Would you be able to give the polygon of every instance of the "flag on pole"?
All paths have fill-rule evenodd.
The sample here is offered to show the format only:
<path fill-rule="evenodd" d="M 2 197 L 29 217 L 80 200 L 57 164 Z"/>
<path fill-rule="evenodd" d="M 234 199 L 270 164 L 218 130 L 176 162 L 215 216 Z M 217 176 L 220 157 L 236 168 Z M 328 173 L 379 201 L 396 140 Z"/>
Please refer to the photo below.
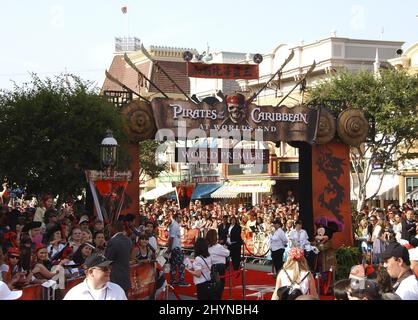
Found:
<path fill-rule="evenodd" d="M 125 14 L 127 13 L 127 6 L 123 6 L 121 9 L 122 13 Z"/>

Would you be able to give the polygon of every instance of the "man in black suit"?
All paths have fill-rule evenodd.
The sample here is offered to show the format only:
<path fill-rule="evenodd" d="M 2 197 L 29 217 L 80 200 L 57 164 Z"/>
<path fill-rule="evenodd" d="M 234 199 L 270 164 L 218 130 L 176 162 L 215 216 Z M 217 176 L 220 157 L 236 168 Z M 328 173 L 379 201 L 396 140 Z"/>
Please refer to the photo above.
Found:
<path fill-rule="evenodd" d="M 241 256 L 241 246 L 243 243 L 241 236 L 241 227 L 237 222 L 236 218 L 235 217 L 231 217 L 231 223 L 228 229 L 227 240 L 228 249 L 230 250 L 230 255 L 232 262 L 232 263 L 234 270 L 238 270 L 240 266 Z"/>
<path fill-rule="evenodd" d="M 218 227 L 218 240 L 219 244 L 224 245 L 226 244 L 227 240 L 228 231 L 229 227 L 228 220 L 228 216 L 226 215 L 223 216 L 223 221 Z"/>
<path fill-rule="evenodd" d="M 117 221 L 112 224 L 110 229 L 112 237 L 107 243 L 105 254 L 106 258 L 113 261 L 112 266 L 110 277 L 111 282 L 115 283 L 122 287 L 128 297 L 128 290 L 131 286 L 130 279 L 129 265 L 132 245 L 132 241 L 127 237 L 125 233 L 125 229 L 124 225 L 122 221 Z"/>

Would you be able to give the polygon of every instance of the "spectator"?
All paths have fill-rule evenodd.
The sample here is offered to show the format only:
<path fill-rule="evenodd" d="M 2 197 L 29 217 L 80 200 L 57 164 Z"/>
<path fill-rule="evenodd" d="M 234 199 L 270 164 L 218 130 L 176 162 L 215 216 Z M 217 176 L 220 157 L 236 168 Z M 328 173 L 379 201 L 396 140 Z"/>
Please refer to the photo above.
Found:
<path fill-rule="evenodd" d="M 82 231 L 90 229 L 89 228 L 89 220 L 90 222 L 88 215 L 83 215 L 80 217 L 79 224 L 80 228 Z"/>
<path fill-rule="evenodd" d="M 187 271 L 193 275 L 193 280 L 196 287 L 198 300 L 214 300 L 218 296 L 216 292 L 212 292 L 209 286 L 209 283 L 211 279 L 211 272 L 212 260 L 209 253 L 207 241 L 203 238 L 198 238 L 194 246 L 194 253 L 195 259 L 192 265 L 187 267 Z"/>
<path fill-rule="evenodd" d="M 103 253 L 105 252 L 106 246 L 106 242 L 105 235 L 103 231 L 96 231 L 95 235 L 94 233 L 93 243 L 95 247 L 96 252 Z"/>
<path fill-rule="evenodd" d="M 334 286 L 334 296 L 335 300 L 349 300 L 348 295 L 348 291 L 350 287 L 351 281 L 350 279 L 343 279 L 338 281 L 337 281 Z"/>
<path fill-rule="evenodd" d="M 85 273 L 86 277 L 83 282 L 70 289 L 64 298 L 64 300 L 127 300 L 127 297 L 123 289 L 117 284 L 110 282 L 110 273 L 112 261 L 106 259 L 104 255 L 96 253 L 90 256 L 85 262 L 86 269 Z"/>
<path fill-rule="evenodd" d="M 230 221 L 230 225 L 228 229 L 227 240 L 228 249 L 229 249 L 233 267 L 234 270 L 238 270 L 240 268 L 241 256 L 241 247 L 243 243 L 241 236 L 241 226 L 237 223 L 237 219 L 235 217 L 231 217 Z"/>
<path fill-rule="evenodd" d="M 20 270 L 19 268 L 19 264 L 20 256 L 21 252 L 19 248 L 12 247 L 8 249 L 7 254 L 5 261 L 7 266 L 8 266 L 8 271 L 7 282 L 10 283 L 14 277 L 19 275 Z M 4 277 L 3 280 L 4 282 Z"/>
<path fill-rule="evenodd" d="M 3 251 L 1 247 L 0 248 L 0 281 L 7 281 L 8 277 L 9 266 L 5 263 L 5 259 Z"/>
<path fill-rule="evenodd" d="M 206 239 L 208 243 L 208 249 L 212 262 L 214 269 L 219 273 L 220 277 L 220 282 L 217 293 L 215 299 L 220 301 L 222 298 L 222 294 L 224 290 L 225 283 L 225 279 L 224 277 L 226 269 L 226 258 L 230 255 L 230 251 L 220 244 L 218 244 L 217 232 L 213 228 L 207 232 Z"/>
<path fill-rule="evenodd" d="M 61 226 L 57 224 L 56 225 L 51 227 L 45 237 L 46 237 L 47 243 L 48 243 L 47 248 L 49 259 L 51 259 L 64 249 L 65 245 L 62 236 Z"/>
<path fill-rule="evenodd" d="M 369 237 L 368 232 L 368 225 L 367 220 L 363 218 L 364 219 L 361 219 L 355 233 L 355 240 L 358 241 L 359 247 L 360 248 L 362 253 L 365 254 L 371 250 L 371 247 L 368 246 L 368 241 Z"/>
<path fill-rule="evenodd" d="M 397 212 L 394 216 L 393 231 L 395 235 L 396 241 L 398 241 L 399 242 L 401 238 L 403 233 L 402 222 L 402 214 L 399 212 Z"/>
<path fill-rule="evenodd" d="M 155 252 L 158 250 L 158 245 L 157 240 L 154 234 L 154 229 L 155 229 L 153 221 L 149 220 L 146 222 L 146 226 L 145 233 L 148 235 L 149 239 L 149 244 Z"/>
<path fill-rule="evenodd" d="M 281 269 L 283 265 L 283 255 L 288 242 L 288 240 L 283 230 L 282 229 L 282 225 L 279 219 L 275 219 L 273 223 L 275 229 L 274 233 L 270 239 L 270 245 L 271 255 L 273 263 L 275 270 L 275 274 L 277 275 Z"/>
<path fill-rule="evenodd" d="M 185 267 L 183 262 L 184 256 L 181 250 L 181 233 L 179 224 L 181 220 L 180 214 L 174 214 L 171 223 L 169 226 L 169 241 L 167 247 L 167 253 L 170 254 L 170 275 L 171 273 L 170 285 L 189 286 L 190 284 L 185 283 L 184 279 L 184 275 Z M 179 277 L 178 283 L 176 280 L 177 268 L 179 272 Z"/>
<path fill-rule="evenodd" d="M 311 270 L 315 270 L 314 262 L 315 264 L 315 251 L 314 253 L 313 248 L 310 244 L 309 239 L 307 232 L 303 229 L 302 228 L 302 221 L 298 219 L 295 223 L 295 228 L 294 230 L 290 232 L 288 237 L 292 244 L 292 247 L 296 247 L 301 248 L 305 251 L 305 256 L 309 266 Z"/>
<path fill-rule="evenodd" d="M 222 245 L 226 245 L 227 238 L 229 226 L 228 221 L 228 216 L 226 215 L 224 215 L 222 221 L 222 222 L 218 227 L 218 233 L 219 243 Z"/>
<path fill-rule="evenodd" d="M 375 280 L 378 286 L 380 294 L 382 295 L 382 299 L 385 300 L 401 300 L 401 298 L 393 292 L 393 288 L 391 278 L 389 274 L 386 269 L 382 266 L 378 266 L 377 269 L 376 276 L 376 280 Z"/>
<path fill-rule="evenodd" d="M 283 266 L 277 277 L 276 286 L 272 296 L 272 300 L 277 300 L 280 298 L 278 294 L 278 289 L 284 287 L 288 286 L 292 286 L 292 290 L 299 289 L 300 293 L 305 295 L 307 294 L 317 296 L 316 285 L 315 280 L 312 274 L 309 270 L 309 267 L 305 258 L 303 249 L 297 247 L 293 247 L 289 252 L 289 256 L 286 262 Z"/>
<path fill-rule="evenodd" d="M 45 211 L 44 216 L 44 223 L 46 232 L 48 232 L 49 229 L 55 226 L 58 222 L 58 213 L 56 209 L 52 208 L 49 208 Z"/>
<path fill-rule="evenodd" d="M 392 279 L 397 279 L 393 287 L 396 294 L 400 296 L 402 300 L 418 300 L 418 282 L 410 267 L 410 263 L 409 254 L 407 249 L 396 242 L 391 242 L 383 253 L 382 257 L 384 261 L 384 265 Z"/>
<path fill-rule="evenodd" d="M 88 229 L 82 229 L 81 234 L 81 242 L 84 243 L 88 242 L 92 242 L 93 240 L 92 232 Z"/>
<path fill-rule="evenodd" d="M 33 221 L 28 223 L 22 228 L 22 233 L 27 233 L 30 237 L 33 245 L 31 246 L 35 247 L 37 244 L 41 244 L 43 240 L 43 235 L 42 237 L 41 229 L 42 223 L 37 221 Z"/>
<path fill-rule="evenodd" d="M 91 255 L 94 247 L 93 246 L 93 245 L 87 242 L 86 243 L 82 243 L 75 253 L 74 253 L 72 258 L 75 264 L 79 265 L 80 267 L 80 269 L 84 269 L 83 264 L 84 264 L 86 259 Z"/>
<path fill-rule="evenodd" d="M 35 258 L 33 267 L 31 271 L 35 279 L 40 280 L 36 282 L 43 282 L 50 279 L 58 279 L 59 269 L 57 269 L 53 272 L 51 271 L 52 267 L 51 263 L 48 259 L 48 252 L 46 246 L 43 244 L 38 244 L 35 251 Z"/>
<path fill-rule="evenodd" d="M 416 233 L 416 222 L 414 219 L 414 214 L 413 210 L 409 209 L 406 212 L 405 217 L 402 221 L 402 232 L 401 239 L 405 240 L 409 242 L 411 239 L 415 237 Z"/>
<path fill-rule="evenodd" d="M 352 279 L 348 291 L 348 300 L 382 300 L 382 296 L 379 292 L 379 289 L 377 285 L 374 281 L 367 279 Z"/>
<path fill-rule="evenodd" d="M 138 243 L 134 246 L 133 247 L 131 253 L 131 260 L 134 260 L 140 264 L 145 262 L 148 263 L 155 259 L 155 255 L 153 250 L 150 248 L 149 241 L 149 237 L 144 233 L 142 233 L 138 238 Z"/>
<path fill-rule="evenodd" d="M 409 250 L 409 254 L 411 265 L 411 269 L 417 278 L 418 280 L 418 247 L 416 247 L 414 248 Z"/>
<path fill-rule="evenodd" d="M 372 251 L 372 264 L 377 264 L 382 263 L 381 253 L 383 252 L 384 248 L 384 239 L 382 239 L 383 233 L 384 231 L 379 223 L 377 218 L 375 215 L 371 215 L 370 220 L 371 224 L 369 229 L 370 239 L 373 248 Z"/>
<path fill-rule="evenodd" d="M 54 200 L 52 195 L 50 194 L 45 194 L 42 199 L 42 205 L 36 209 L 33 219 L 33 221 L 42 223 L 40 227 L 45 228 L 44 219 L 45 213 L 47 209 L 53 208 Z"/>
<path fill-rule="evenodd" d="M 72 229 L 70 242 L 70 246 L 73 250 L 73 252 L 76 252 L 82 243 L 81 238 L 82 240 L 82 232 L 80 228 L 76 227 Z"/>

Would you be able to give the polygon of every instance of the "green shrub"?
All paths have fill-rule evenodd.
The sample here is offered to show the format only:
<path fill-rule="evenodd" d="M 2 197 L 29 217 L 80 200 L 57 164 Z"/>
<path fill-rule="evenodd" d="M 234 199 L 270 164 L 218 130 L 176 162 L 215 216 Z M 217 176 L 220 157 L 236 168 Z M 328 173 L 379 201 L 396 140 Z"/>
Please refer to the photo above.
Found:
<path fill-rule="evenodd" d="M 360 251 L 358 247 L 348 247 L 342 246 L 336 250 L 337 269 L 336 272 L 336 280 L 344 279 L 348 278 L 350 271 L 352 266 L 359 264 Z"/>

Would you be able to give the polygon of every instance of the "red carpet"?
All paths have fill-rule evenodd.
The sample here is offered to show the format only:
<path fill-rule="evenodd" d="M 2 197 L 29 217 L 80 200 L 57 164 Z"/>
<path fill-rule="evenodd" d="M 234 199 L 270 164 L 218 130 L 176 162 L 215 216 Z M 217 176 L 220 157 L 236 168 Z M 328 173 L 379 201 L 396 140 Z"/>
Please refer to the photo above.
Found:
<path fill-rule="evenodd" d="M 242 273 L 239 274 L 237 278 L 236 275 L 231 276 L 232 288 L 231 292 L 229 289 L 229 282 L 228 277 L 226 278 L 225 289 L 221 300 L 230 300 L 228 299 L 237 300 L 270 300 L 275 286 L 275 278 L 266 272 L 253 270 L 247 270 L 245 273 L 245 280 L 246 284 L 245 297 L 243 297 L 242 280 Z M 193 284 L 189 287 L 175 287 L 175 291 L 179 296 L 183 295 L 196 298 L 196 289 L 193 283 L 192 276 L 186 270 L 186 282 Z M 333 300 L 333 296 L 320 296 L 321 300 Z"/>

